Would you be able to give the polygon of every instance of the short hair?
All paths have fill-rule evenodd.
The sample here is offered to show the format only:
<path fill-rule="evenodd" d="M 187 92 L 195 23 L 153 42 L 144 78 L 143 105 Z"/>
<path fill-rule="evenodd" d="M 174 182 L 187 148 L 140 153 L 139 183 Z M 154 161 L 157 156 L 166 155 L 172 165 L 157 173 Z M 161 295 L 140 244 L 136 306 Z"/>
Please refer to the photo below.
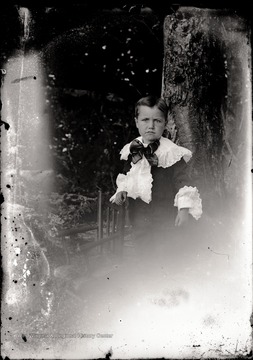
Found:
<path fill-rule="evenodd" d="M 139 113 L 139 107 L 142 106 L 147 106 L 153 108 L 151 107 L 157 106 L 158 109 L 164 114 L 165 118 L 166 122 L 167 121 L 168 107 L 164 99 L 161 98 L 156 96 L 150 95 L 149 96 L 143 97 L 139 100 L 138 101 L 135 106 L 135 117 L 138 117 Z"/>

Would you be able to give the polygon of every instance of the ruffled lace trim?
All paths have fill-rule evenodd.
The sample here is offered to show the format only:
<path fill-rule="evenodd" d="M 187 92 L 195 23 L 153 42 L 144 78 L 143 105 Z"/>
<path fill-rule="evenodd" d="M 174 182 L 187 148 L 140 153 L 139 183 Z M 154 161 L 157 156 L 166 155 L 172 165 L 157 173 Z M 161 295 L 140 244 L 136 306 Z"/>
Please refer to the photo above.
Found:
<path fill-rule="evenodd" d="M 191 159 L 192 155 L 192 153 L 190 150 L 183 147 L 177 145 L 170 140 L 166 138 L 162 137 L 160 140 L 160 145 L 156 152 L 157 157 L 158 155 L 159 162 L 158 166 L 165 168 L 172 166 L 182 158 L 184 158 L 185 162 L 187 162 Z"/>
<path fill-rule="evenodd" d="M 170 140 L 164 137 L 161 137 L 160 141 L 160 145 L 155 153 L 157 155 L 159 162 L 157 167 L 161 167 L 166 168 L 171 166 L 177 162 L 183 157 L 186 162 L 188 162 L 192 156 L 192 152 L 190 150 L 183 147 L 177 145 Z M 121 160 L 127 160 L 130 153 L 130 147 L 131 143 L 129 143 L 124 146 L 120 152 L 121 158 Z M 142 142 L 142 138 L 138 137 L 137 139 Z"/>
<path fill-rule="evenodd" d="M 121 191 L 127 191 L 127 196 L 133 198 L 133 199 L 140 198 L 146 203 L 150 203 L 152 196 L 152 187 L 153 179 L 151 173 L 151 169 L 150 165 L 145 157 L 144 157 L 134 165 L 132 164 L 131 168 L 126 175 L 119 174 L 116 182 L 118 187 L 116 193 L 111 197 L 110 201 L 114 201 L 117 193 Z M 160 140 L 160 145 L 155 153 L 158 158 L 158 167 L 166 168 L 171 166 L 177 162 L 182 158 L 187 162 L 189 161 L 192 155 L 191 151 L 183 147 L 179 146 L 175 144 L 170 140 L 162 136 Z M 121 160 L 127 160 L 130 153 L 130 147 L 131 143 L 129 143 L 124 146 L 120 152 Z M 136 138 L 142 142 L 142 137 Z"/>
<path fill-rule="evenodd" d="M 131 143 L 129 143 L 125 145 L 120 152 L 121 157 L 119 158 L 122 160 L 127 160 L 128 158 L 129 153 L 130 155 L 130 147 Z"/>
<path fill-rule="evenodd" d="M 126 175 L 119 174 L 116 181 L 118 187 L 116 192 L 110 199 L 111 202 L 115 202 L 116 194 L 121 191 L 127 191 L 127 196 L 134 199 L 141 198 L 145 203 L 150 203 L 151 199 L 153 179 L 150 170 L 150 166 L 148 162 L 144 156 L 140 161 L 133 166 Z"/>
<path fill-rule="evenodd" d="M 153 179 L 151 173 L 149 163 L 144 156 L 140 161 L 133 166 L 127 174 L 127 188 L 128 196 L 134 199 L 141 198 L 145 203 L 150 203 L 151 199 L 152 187 Z"/>
<path fill-rule="evenodd" d="M 175 197 L 174 204 L 174 206 L 177 206 L 179 210 L 180 209 L 186 207 L 184 208 L 189 208 L 189 213 L 197 220 L 201 217 L 202 213 L 202 201 L 199 194 L 198 189 L 195 187 L 189 186 L 185 186 L 179 190 Z"/>

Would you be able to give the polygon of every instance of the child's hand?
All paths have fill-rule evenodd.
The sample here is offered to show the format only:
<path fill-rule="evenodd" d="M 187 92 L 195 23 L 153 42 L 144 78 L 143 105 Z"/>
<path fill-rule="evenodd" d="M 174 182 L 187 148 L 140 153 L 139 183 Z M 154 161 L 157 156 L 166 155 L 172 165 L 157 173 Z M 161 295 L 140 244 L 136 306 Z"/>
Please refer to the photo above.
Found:
<path fill-rule="evenodd" d="M 116 194 L 116 199 L 115 197 L 114 203 L 118 205 L 122 205 L 126 200 L 127 196 L 127 192 L 125 191 L 121 191 Z"/>
<path fill-rule="evenodd" d="M 179 226 L 179 227 L 187 224 L 188 222 L 189 216 L 189 212 L 188 208 L 184 208 L 180 210 L 179 209 L 175 222 L 175 226 Z"/>

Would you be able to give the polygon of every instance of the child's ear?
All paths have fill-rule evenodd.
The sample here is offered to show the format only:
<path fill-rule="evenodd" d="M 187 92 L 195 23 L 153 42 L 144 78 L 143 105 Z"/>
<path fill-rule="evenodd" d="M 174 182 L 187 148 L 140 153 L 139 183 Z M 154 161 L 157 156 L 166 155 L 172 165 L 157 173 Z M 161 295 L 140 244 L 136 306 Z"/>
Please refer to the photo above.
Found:
<path fill-rule="evenodd" d="M 138 118 L 134 117 L 136 118 L 134 118 L 136 126 L 138 127 Z"/>

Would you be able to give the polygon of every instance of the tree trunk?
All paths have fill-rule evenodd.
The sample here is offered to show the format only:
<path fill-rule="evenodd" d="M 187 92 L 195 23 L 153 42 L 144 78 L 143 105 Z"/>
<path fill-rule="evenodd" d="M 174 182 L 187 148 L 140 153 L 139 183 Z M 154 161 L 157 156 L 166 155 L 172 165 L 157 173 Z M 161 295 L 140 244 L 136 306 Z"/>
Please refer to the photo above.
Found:
<path fill-rule="evenodd" d="M 245 191 L 250 168 L 250 137 L 248 133 L 251 115 L 250 110 L 251 101 L 250 92 L 250 64 L 249 25 L 246 20 L 226 10 L 217 10 L 190 8 L 181 7 L 177 12 L 166 17 L 164 24 L 164 60 L 162 94 L 171 110 L 168 125 L 178 143 L 192 150 L 193 157 L 190 163 L 191 174 L 200 190 L 205 207 L 212 209 L 213 205 L 217 208 L 217 204 L 227 204 L 223 200 L 239 198 L 244 201 L 247 195 Z"/>

